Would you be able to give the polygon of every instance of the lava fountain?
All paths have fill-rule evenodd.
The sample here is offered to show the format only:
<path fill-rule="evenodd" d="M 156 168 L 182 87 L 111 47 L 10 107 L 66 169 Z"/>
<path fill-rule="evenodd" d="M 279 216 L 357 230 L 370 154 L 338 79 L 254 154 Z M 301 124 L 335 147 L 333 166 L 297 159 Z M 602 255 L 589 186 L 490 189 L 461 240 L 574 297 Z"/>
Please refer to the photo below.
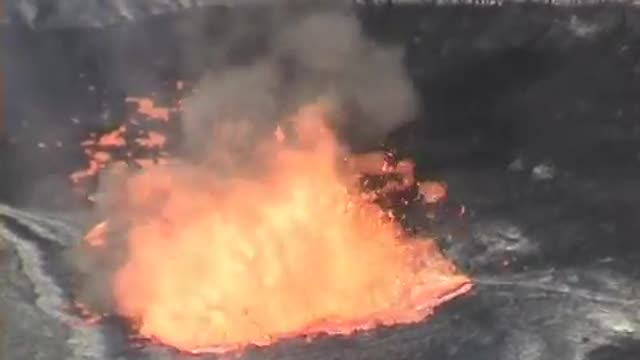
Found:
<path fill-rule="evenodd" d="M 326 125 L 326 108 L 319 103 L 303 107 L 287 121 L 293 130 L 285 137 L 280 127 L 274 137 L 256 147 L 257 172 L 236 174 L 221 174 L 208 165 L 171 161 L 167 165 L 148 167 L 128 177 L 119 190 L 123 200 L 115 204 L 119 214 L 126 216 L 127 258 L 112 278 L 112 291 L 117 313 L 130 321 L 141 336 L 192 353 L 238 350 L 250 345 L 268 345 L 280 339 L 321 334 L 346 334 L 379 326 L 417 322 L 431 314 L 436 306 L 469 290 L 470 280 L 458 272 L 430 239 L 410 239 L 392 217 L 362 193 L 344 166 L 344 157 L 334 135 Z M 106 233 L 107 223 L 100 223 L 97 233 Z"/>

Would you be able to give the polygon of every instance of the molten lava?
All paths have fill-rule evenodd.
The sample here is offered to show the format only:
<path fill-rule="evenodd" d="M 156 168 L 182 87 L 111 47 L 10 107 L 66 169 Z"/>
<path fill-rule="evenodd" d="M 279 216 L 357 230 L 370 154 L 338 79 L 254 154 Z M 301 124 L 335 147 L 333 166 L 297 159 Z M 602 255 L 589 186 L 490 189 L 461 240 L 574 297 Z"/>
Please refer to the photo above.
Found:
<path fill-rule="evenodd" d="M 138 129 L 139 122 L 133 117 L 116 129 L 98 136 L 94 133 L 90 138 L 81 143 L 84 152 L 88 159 L 88 165 L 83 169 L 77 170 L 68 177 L 76 185 L 80 185 L 96 177 L 100 171 L 117 162 L 133 163 L 140 167 L 145 167 L 165 162 L 162 156 L 167 143 L 167 136 L 160 131 L 145 129 Z M 169 122 L 172 114 L 179 109 L 156 106 L 152 99 L 146 98 L 127 98 L 126 102 L 138 105 L 137 114 L 144 117 L 144 122 L 148 123 L 157 122 Z M 150 159 L 148 152 L 155 154 Z M 126 140 L 131 137 L 131 141 Z"/>
<path fill-rule="evenodd" d="M 251 344 L 265 345 L 284 338 L 322 333 L 345 334 L 372 327 L 420 321 L 433 312 L 434 307 L 469 290 L 471 286 L 469 279 L 460 274 L 429 239 L 408 239 L 399 225 L 382 209 L 362 196 L 347 172 L 333 133 L 325 125 L 325 108 L 319 104 L 302 108 L 290 121 L 294 129 L 289 139 L 279 127 L 274 138 L 256 147 L 257 171 L 219 174 L 210 166 L 199 166 L 175 161 L 168 165 L 145 168 L 128 178 L 120 192 L 124 200 L 116 205 L 118 215 L 127 219 L 128 258 L 113 278 L 113 295 L 118 313 L 132 321 L 140 335 L 189 352 L 218 352 L 239 349 Z M 107 233 L 108 223 L 101 223 L 87 238 L 95 247 L 104 245 L 97 237 Z"/>

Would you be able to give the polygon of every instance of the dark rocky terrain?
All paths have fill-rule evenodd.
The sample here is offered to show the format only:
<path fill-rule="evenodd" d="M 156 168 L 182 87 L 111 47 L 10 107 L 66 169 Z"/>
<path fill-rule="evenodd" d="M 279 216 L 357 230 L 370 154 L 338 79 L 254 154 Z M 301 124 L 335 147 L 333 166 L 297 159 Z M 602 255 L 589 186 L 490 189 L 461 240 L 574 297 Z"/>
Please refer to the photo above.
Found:
<path fill-rule="evenodd" d="M 444 307 L 433 319 L 422 324 L 374 331 L 346 338 L 326 337 L 310 343 L 297 339 L 245 354 L 246 359 L 315 359 L 632 360 L 640 357 L 640 134 L 640 9 L 619 6 L 551 7 L 536 5 L 514 5 L 499 7 L 431 7 L 401 6 L 363 10 L 360 15 L 367 32 L 379 41 L 401 44 L 406 48 L 406 63 L 425 106 L 420 117 L 389 136 L 388 143 L 417 161 L 423 176 L 447 181 L 453 205 L 465 204 L 464 217 L 444 216 L 430 227 L 447 253 L 475 279 L 476 291 Z M 0 302 L 6 359 L 180 359 L 189 357 L 151 346 L 131 347 L 118 323 L 86 328 L 77 326 L 63 310 L 66 270 L 60 254 L 79 238 L 83 220 L 70 206 L 64 193 L 65 176 L 81 161 L 80 149 L 69 144 L 59 149 L 39 149 L 36 143 L 53 138 L 75 145 L 89 130 L 104 127 L 125 116 L 124 96 L 154 94 L 161 99 L 176 96 L 171 89 L 176 80 L 195 80 L 219 56 L 214 45 L 230 22 L 249 19 L 261 27 L 261 9 L 228 10 L 209 8 L 159 16 L 103 28 L 31 28 L 15 24 L 2 28 L 9 50 L 3 54 L 7 79 L 6 122 L 12 141 L 0 151 L 0 201 L 14 207 L 0 206 Z M 260 48 L 261 38 L 240 36 L 230 56 L 241 61 Z"/>

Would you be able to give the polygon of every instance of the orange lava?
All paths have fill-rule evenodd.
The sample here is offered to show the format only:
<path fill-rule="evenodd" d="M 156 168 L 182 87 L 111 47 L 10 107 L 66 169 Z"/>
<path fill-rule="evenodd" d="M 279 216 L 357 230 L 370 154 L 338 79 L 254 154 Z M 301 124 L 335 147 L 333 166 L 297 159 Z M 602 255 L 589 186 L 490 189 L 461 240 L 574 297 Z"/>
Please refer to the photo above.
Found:
<path fill-rule="evenodd" d="M 80 143 L 84 149 L 85 154 L 88 158 L 88 166 L 71 174 L 70 178 L 73 183 L 77 184 L 86 179 L 94 177 L 106 166 L 113 160 L 110 151 L 123 148 L 127 145 L 124 136 L 127 130 L 127 126 L 123 125 L 116 130 L 106 133 L 99 137 L 94 136 L 91 138 Z"/>
<path fill-rule="evenodd" d="M 108 224 L 105 220 L 96 225 L 86 234 L 84 239 L 90 246 L 95 247 L 100 247 L 105 245 L 106 232 L 108 228 Z"/>
<path fill-rule="evenodd" d="M 165 107 L 156 106 L 153 100 L 148 98 L 142 98 L 131 97 L 127 98 L 127 102 L 133 103 L 138 105 L 138 113 L 145 115 L 147 115 L 150 119 L 154 119 L 159 121 L 168 122 L 170 119 L 170 115 L 173 110 L 169 108 Z M 182 85 L 178 85 L 179 87 Z"/>
<path fill-rule="evenodd" d="M 142 138 L 136 139 L 136 143 L 144 147 L 149 148 L 162 148 L 166 143 L 166 137 L 162 134 L 154 131 L 150 131 L 147 136 Z"/>
<path fill-rule="evenodd" d="M 279 128 L 273 138 L 256 148 L 260 173 L 218 175 L 209 168 L 175 162 L 166 166 L 145 168 L 128 179 L 118 194 L 127 199 L 118 204 L 117 214 L 127 219 L 128 258 L 113 278 L 113 294 L 118 313 L 132 321 L 140 335 L 188 352 L 222 352 L 241 349 L 249 344 L 266 345 L 283 338 L 314 335 L 319 333 L 344 334 L 377 326 L 417 322 L 431 314 L 436 306 L 469 290 L 470 280 L 458 272 L 429 239 L 409 239 L 398 224 L 376 205 L 363 198 L 346 175 L 335 137 L 325 125 L 325 108 L 319 104 L 302 108 L 290 121 L 294 126 L 292 139 L 286 138 Z M 98 225 L 93 234 L 105 234 L 104 225 Z"/>
<path fill-rule="evenodd" d="M 428 181 L 430 182 L 424 182 L 419 185 L 419 192 L 423 195 L 425 203 L 436 203 L 440 201 L 445 198 L 446 198 L 447 194 L 447 188 L 445 184 L 438 182 L 434 182 Z"/>
<path fill-rule="evenodd" d="M 134 119 L 130 120 L 116 129 L 98 136 L 96 134 L 81 143 L 89 164 L 84 168 L 73 172 L 69 177 L 72 182 L 77 185 L 88 179 L 94 178 L 106 167 L 115 161 L 128 161 L 142 167 L 164 162 L 164 159 L 158 158 L 151 159 L 143 157 L 131 158 L 132 147 L 150 150 L 161 150 L 167 145 L 167 138 L 165 134 L 153 130 L 145 131 L 140 135 L 135 133 L 131 128 L 130 124 L 139 124 Z M 151 122 L 156 121 L 169 122 L 172 109 L 156 106 L 153 100 L 148 98 L 127 98 L 126 101 L 138 104 L 137 113 L 144 117 L 144 121 Z M 127 156 L 124 158 L 114 159 L 114 154 L 126 150 Z M 126 136 L 136 134 L 131 143 L 127 143 Z"/>

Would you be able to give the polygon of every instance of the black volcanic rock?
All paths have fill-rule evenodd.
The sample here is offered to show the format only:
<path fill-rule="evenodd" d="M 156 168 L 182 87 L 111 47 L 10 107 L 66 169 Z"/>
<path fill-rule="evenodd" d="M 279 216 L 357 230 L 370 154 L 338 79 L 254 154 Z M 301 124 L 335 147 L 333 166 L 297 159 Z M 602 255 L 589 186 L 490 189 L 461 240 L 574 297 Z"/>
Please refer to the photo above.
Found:
<path fill-rule="evenodd" d="M 448 255 L 475 279 L 475 292 L 442 307 L 432 319 L 423 323 L 368 332 L 348 337 L 323 337 L 310 343 L 297 338 L 265 349 L 249 349 L 245 359 L 371 359 L 524 360 L 555 359 L 616 360 L 637 359 L 640 328 L 640 248 L 638 244 L 640 204 L 640 11 L 633 6 L 606 5 L 583 7 L 550 7 L 535 5 L 512 5 L 500 7 L 436 7 L 401 6 L 359 10 L 365 31 L 378 41 L 402 44 L 406 50 L 406 65 L 424 106 L 421 116 L 389 136 L 389 143 L 403 155 L 416 159 L 421 175 L 447 181 L 451 206 L 465 206 L 463 216 L 452 215 L 428 226 Z M 6 50 L 1 53 L 6 77 L 6 126 L 12 142 L 0 145 L 0 203 L 12 203 L 12 207 L 0 205 L 0 330 L 0 359 L 195 359 L 162 347 L 130 343 L 124 326 L 116 320 L 89 327 L 80 327 L 61 305 L 68 293 L 69 269 L 61 253 L 80 239 L 87 215 L 66 203 L 65 176 L 82 164 L 82 152 L 76 144 L 90 131 L 112 126 L 130 113 L 122 100 L 129 95 L 175 98 L 175 80 L 195 81 L 216 59 L 215 46 L 236 19 L 262 19 L 262 9 L 209 7 L 186 9 L 208 1 L 163 1 L 7 0 L 12 24 L 0 24 Z M 241 38 L 231 57 L 239 61 L 260 53 Z M 45 151 L 36 145 L 46 134 L 70 145 Z"/>

